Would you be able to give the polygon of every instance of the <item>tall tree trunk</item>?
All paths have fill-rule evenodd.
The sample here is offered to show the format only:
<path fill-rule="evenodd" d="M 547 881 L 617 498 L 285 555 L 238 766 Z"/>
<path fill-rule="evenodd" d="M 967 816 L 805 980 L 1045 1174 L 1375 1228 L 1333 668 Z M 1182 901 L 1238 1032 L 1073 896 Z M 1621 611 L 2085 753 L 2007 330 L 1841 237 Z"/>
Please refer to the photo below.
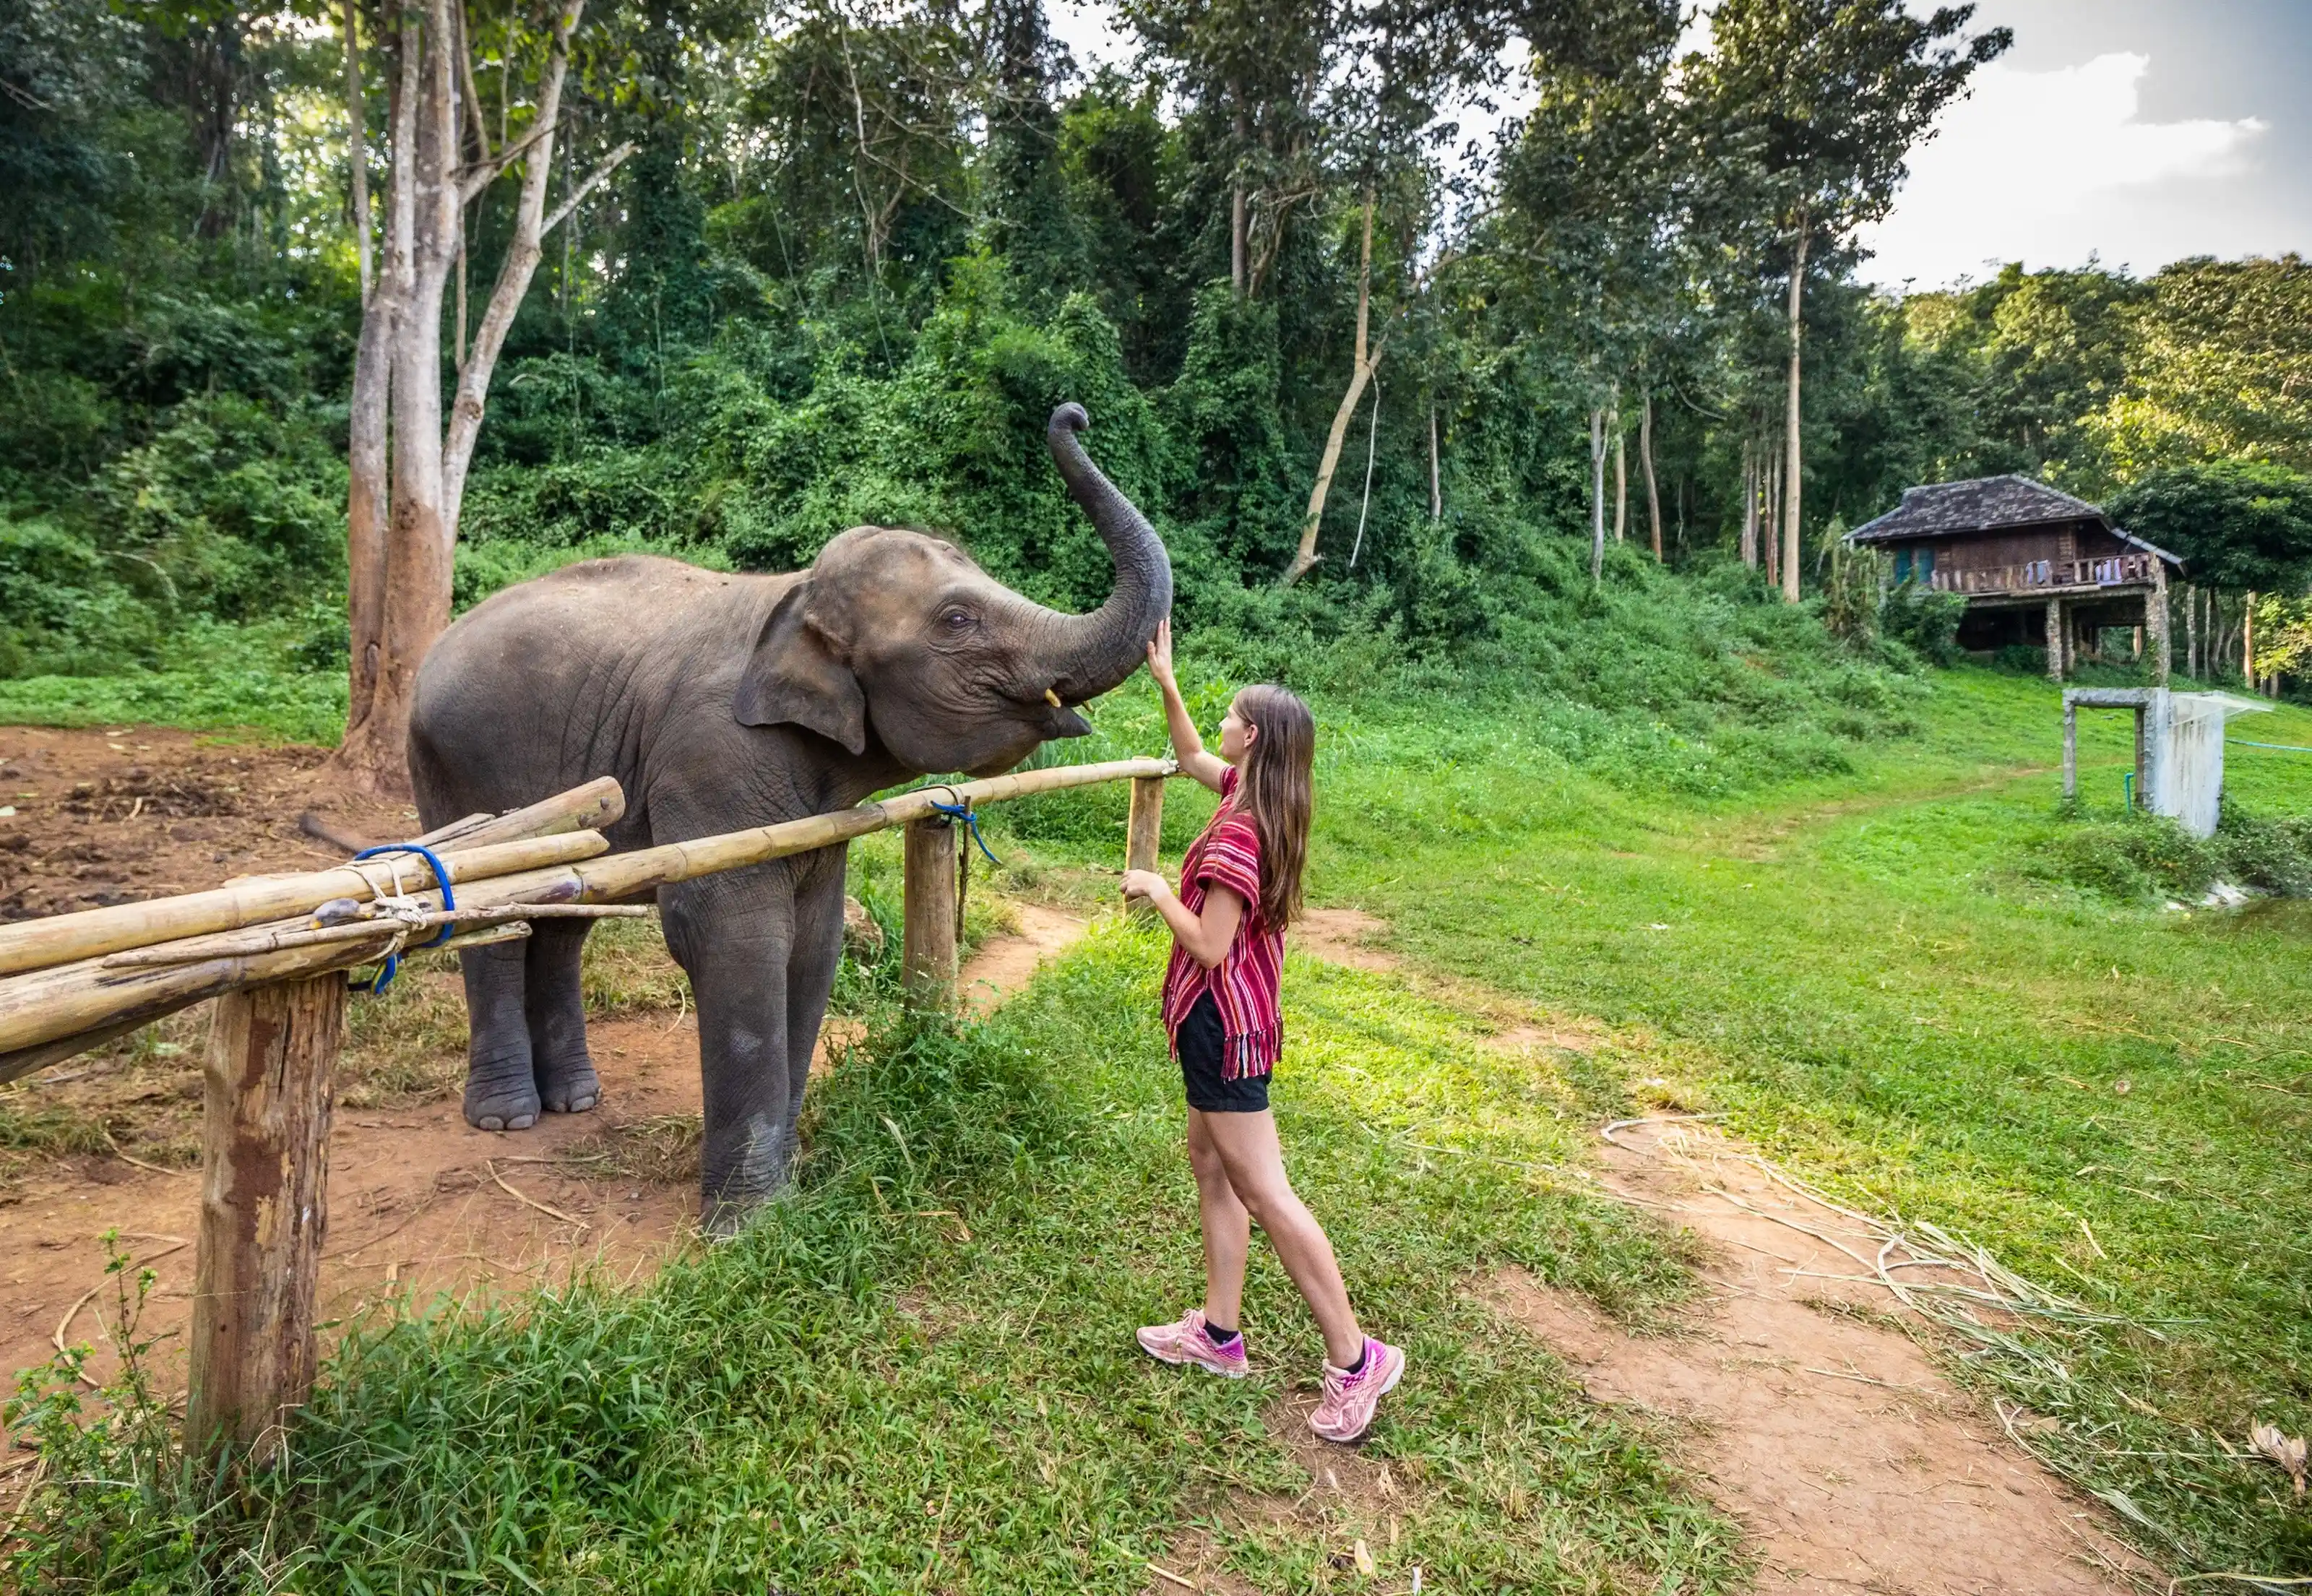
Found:
<path fill-rule="evenodd" d="M 1759 490 L 1757 466 L 1753 443 L 1746 437 L 1743 445 L 1742 471 L 1743 506 L 1739 542 L 1740 557 L 1745 566 L 1755 571 L 1758 567 L 1759 555 L 1757 534 Z"/>
<path fill-rule="evenodd" d="M 1235 166 L 1231 181 L 1231 208 L 1230 258 L 1231 283 L 1236 294 L 1240 300 L 1248 294 L 1248 201 L 1242 169 L 1248 133 L 1240 85 L 1230 83 L 1230 98 L 1237 105 L 1232 120 Z"/>
<path fill-rule="evenodd" d="M 1802 339 L 1801 294 L 1808 239 L 1808 218 L 1804 206 L 1799 209 L 1794 257 L 1789 288 L 1789 368 L 1786 425 L 1786 457 L 1782 485 L 1782 586 L 1785 601 L 1795 604 L 1800 601 L 1800 527 L 1802 466 L 1801 452 L 1801 359 Z"/>
<path fill-rule="evenodd" d="M 1441 520 L 1441 495 L 1440 468 L 1439 436 L 1435 405 L 1432 398 L 1428 413 L 1429 434 L 1430 496 L 1430 512 L 1432 523 Z"/>
<path fill-rule="evenodd" d="M 2256 601 L 2256 592 L 2250 591 L 2246 593 L 2241 610 L 2241 668 L 2244 685 L 2248 691 L 2255 692 L 2257 681 L 2255 652 L 2254 611 Z"/>
<path fill-rule="evenodd" d="M 339 757 L 381 792 L 406 785 L 406 741 L 417 672 L 427 649 L 449 622 L 453 526 L 445 514 L 442 466 L 442 332 L 447 281 L 460 240 L 461 209 L 455 174 L 458 160 L 456 77 L 447 0 L 428 0 L 422 21 L 406 23 L 404 49 L 421 55 L 414 152 L 406 167 L 397 159 L 397 180 L 406 171 L 415 198 L 407 298 L 398 320 L 391 384 L 391 511 L 387 545 L 381 658 L 369 714 L 357 738 L 350 732 Z"/>
<path fill-rule="evenodd" d="M 1280 584 L 1290 587 L 1318 562 L 1316 546 L 1324 511 L 1348 426 L 1379 361 L 1379 351 L 1369 351 L 1369 326 L 1371 247 L 1374 216 L 1374 194 L 1369 186 L 1364 194 L 1362 246 L 1353 373 L 1330 427 L 1309 503 L 1296 553 Z"/>
<path fill-rule="evenodd" d="M 551 220 L 542 215 L 570 45 L 583 0 L 565 0 L 556 22 L 531 137 L 478 162 L 463 161 L 460 80 L 470 81 L 448 0 L 428 0 L 398 26 L 399 71 L 393 95 L 390 203 L 384 269 L 366 307 L 356 355 L 349 439 L 348 553 L 351 700 L 346 734 L 334 762 L 355 785 L 383 794 L 407 792 L 406 745 L 418 668 L 450 619 L 453 554 L 463 487 L 495 362 L 539 260 L 540 238 L 631 152 L 624 145 L 568 197 Z M 442 317 L 450 274 L 463 256 L 465 210 L 515 158 L 526 167 L 512 242 L 479 327 L 458 372 L 454 408 L 445 423 L 442 407 Z M 476 145 L 487 149 L 477 115 L 471 123 Z"/>
<path fill-rule="evenodd" d="M 2185 674 L 2196 680 L 2200 675 L 2200 623 L 2198 590 L 2195 584 L 2186 584 L 2185 591 L 2185 605 L 2186 626 L 2186 648 Z"/>
<path fill-rule="evenodd" d="M 1609 424 L 1613 442 L 1615 487 L 1614 541 L 1618 545 L 1625 540 L 1628 498 L 1626 439 L 1616 406 L 1611 414 Z"/>
<path fill-rule="evenodd" d="M 1643 394 L 1640 434 L 1641 460 L 1645 480 L 1649 510 L 1651 551 L 1658 563 L 1663 561 L 1662 516 L 1652 449 L 1652 433 L 1651 393 L 1650 389 Z"/>
<path fill-rule="evenodd" d="M 1780 586 L 1782 580 L 1782 544 L 1779 531 L 1782 510 L 1782 461 L 1780 456 L 1770 453 L 1767 464 L 1762 532 L 1767 579 L 1770 586 Z"/>
<path fill-rule="evenodd" d="M 1603 407 L 1593 407 L 1590 417 L 1592 490 L 1592 542 L 1590 568 L 1594 587 L 1601 584 L 1605 541 L 1604 476 L 1606 448 L 1604 423 L 1605 412 Z"/>
<path fill-rule="evenodd" d="M 361 298 L 365 304 L 370 296 L 373 273 L 367 174 L 366 118 L 358 48 L 355 0 L 345 0 L 343 10 L 345 49 L 345 87 L 348 121 L 348 145 L 351 187 L 352 224 L 356 241 Z"/>
<path fill-rule="evenodd" d="M 385 618 L 391 497 L 388 478 L 390 397 L 395 359 L 403 341 L 401 327 L 414 286 L 412 249 L 417 200 L 415 161 L 423 57 L 414 27 L 398 27 L 393 34 L 398 69 L 389 89 L 390 162 L 384 255 L 378 284 L 367 302 L 355 355 L 349 413 L 347 557 L 348 561 L 349 697 L 347 728 L 337 762 L 363 785 L 381 790 L 390 785 L 388 759 L 400 757 L 370 730 L 387 645 Z"/>

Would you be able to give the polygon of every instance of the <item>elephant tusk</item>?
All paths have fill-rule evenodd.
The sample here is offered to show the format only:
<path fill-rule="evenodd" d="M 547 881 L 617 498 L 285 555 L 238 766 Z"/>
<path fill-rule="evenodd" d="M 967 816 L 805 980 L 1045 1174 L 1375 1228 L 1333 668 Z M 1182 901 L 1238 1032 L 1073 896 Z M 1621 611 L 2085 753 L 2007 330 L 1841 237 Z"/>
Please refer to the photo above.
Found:
<path fill-rule="evenodd" d="M 1055 708 L 1064 708 L 1064 706 L 1055 688 L 1047 687 L 1044 695 L 1046 700 Z"/>

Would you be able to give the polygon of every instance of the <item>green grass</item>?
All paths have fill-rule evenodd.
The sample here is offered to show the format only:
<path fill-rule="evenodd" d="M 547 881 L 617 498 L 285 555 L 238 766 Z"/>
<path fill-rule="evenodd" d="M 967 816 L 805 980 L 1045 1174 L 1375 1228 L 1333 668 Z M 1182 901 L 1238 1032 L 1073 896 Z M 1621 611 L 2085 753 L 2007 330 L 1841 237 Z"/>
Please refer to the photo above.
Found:
<path fill-rule="evenodd" d="M 40 676 L 0 680 L 0 723 L 64 726 L 159 724 L 199 731 L 255 732 L 269 739 L 334 747 L 342 736 L 349 689 L 344 668 L 315 671 L 300 661 L 303 633 L 293 621 L 235 627 L 200 619 L 175 637 L 154 669 L 109 676 Z"/>
<path fill-rule="evenodd" d="M 1537 1342 L 1503 1329 L 1465 1285 L 1512 1262 L 1644 1319 L 1678 1300 L 1689 1278 L 1673 1243 L 1642 1215 L 1584 1190 L 1587 1117 L 1556 1078 L 1485 1053 L 1482 1028 L 1378 978 L 1300 962 L 1292 971 L 1294 1064 L 1279 1110 L 1300 1186 L 1325 1216 L 1378 1329 L 1408 1344 L 1418 1367 L 1368 1451 L 1400 1481 L 1404 1534 L 1393 1548 L 1380 1507 L 1320 1522 L 1290 1509 L 1311 1482 L 1274 1429 L 1300 1422 L 1280 1399 L 1310 1391 L 1322 1348 L 1281 1270 L 1263 1256 L 1247 1296 L 1256 1378 L 1224 1383 L 1150 1364 L 1130 1344 L 1130 1327 L 1176 1312 L 1199 1291 L 1193 1189 L 1179 1149 L 1178 1086 L 1152 1016 L 1163 946 L 1155 934 L 1111 922 L 984 1029 L 879 1035 L 819 1096 L 805 1177 L 740 1241 L 675 1267 L 641 1293 L 589 1285 L 482 1318 L 382 1320 L 350 1340 L 302 1426 L 293 1460 L 223 1500 L 164 1468 L 50 1498 L 22 1581 L 77 1589 L 291 1583 L 299 1590 L 406 1591 L 465 1584 L 642 1592 L 1141 1590 L 1190 1523 L 1201 1524 L 1233 1570 L 1262 1589 L 1353 1589 L 1336 1560 L 1363 1538 L 1397 1590 L 1417 1564 L 1434 1590 L 1731 1590 L 1746 1573 L 1734 1528 L 1670 1473 L 1642 1430 L 1590 1405 Z"/>
<path fill-rule="evenodd" d="M 1642 1065 L 1806 1175 L 1880 1213 L 1933 1221 L 2131 1329 L 2081 1329 L 1951 1366 L 1986 1394 L 2058 1420 L 2034 1444 L 2124 1512 L 2170 1566 L 2312 1575 L 2312 1521 L 2277 1470 L 2237 1457 L 2252 1423 L 2312 1428 L 2312 905 L 2269 900 L 2236 912 L 2170 912 L 2052 867 L 2091 825 L 2120 822 L 2126 718 L 2085 717 L 2078 815 L 2057 803 L 2058 698 L 2043 680 L 1969 668 L 1921 678 L 1828 676 L 1856 700 L 1886 696 L 1896 732 L 1818 713 L 1778 743 L 1775 693 L 1700 718 L 1402 673 L 1322 695 L 1314 898 L 1379 913 L 1414 966 L 1615 1030 L 1597 1067 L 1502 1066 L 1475 1047 L 1484 1026 L 1380 978 L 1294 963 L 1283 1120 L 1296 1172 L 1322 1215 L 1388 1217 L 1335 1227 L 1353 1288 L 1423 1368 L 1377 1446 L 1414 1482 L 1416 1530 L 1388 1577 L 1419 1561 L 1435 1589 L 1715 1589 L 1744 1575 L 1730 1531 L 1662 1469 L 1654 1441 L 1585 1409 L 1551 1361 L 1471 1305 L 1470 1276 L 1515 1260 L 1644 1321 L 1689 1286 L 1675 1238 L 1579 1190 L 1587 1134 Z M 382 1326 L 338 1365 L 294 1469 L 181 1535 L 200 1491 L 80 1503 L 84 1555 L 182 1579 L 241 1555 L 304 1586 L 391 1590 L 517 1565 L 545 1586 L 1133 1589 L 1183 1523 L 1205 1522 L 1239 1573 L 1265 1588 L 1347 1585 L 1319 1529 L 1220 1513 L 1224 1481 L 1297 1495 L 1295 1468 L 1260 1421 L 1317 1351 L 1273 1264 L 1260 1264 L 1248 1313 L 1271 1372 L 1249 1390 L 1166 1381 L 1132 1358 L 1120 1333 L 1194 1290 L 1193 1210 L 1152 1006 L 1153 941 L 1111 930 L 959 1043 L 885 1031 L 822 1095 L 808 1178 L 754 1232 L 630 1297 L 591 1287 L 487 1322 Z M 989 829 L 1020 879 L 1069 863 L 1115 868 L 1124 798 L 1104 790 L 997 811 Z M 2232 748 L 2229 798 L 2266 819 L 2312 814 L 2312 755 Z M 1160 748 L 1152 691 L 1135 681 L 1099 707 L 1098 736 L 1058 750 L 1069 761 Z M 887 841 L 855 851 L 859 890 L 888 921 L 898 887 Z M 2312 746 L 2312 715 L 2296 707 L 2233 723 L 2236 737 Z M 1209 811 L 1205 795 L 1176 783 L 1165 831 L 1176 848 Z M 1228 695 L 1212 680 L 1192 695 L 1208 724 Z M 1423 1151 L 1415 1143 L 1485 1152 L 1528 1168 Z M 871 1011 L 889 995 L 870 982 L 845 1002 Z"/>
<path fill-rule="evenodd" d="M 2196 1565 L 2312 1574 L 2312 1521 L 2277 1471 L 2229 1459 L 2258 1420 L 2303 1434 L 2312 1418 L 2312 916 L 2305 904 L 2268 902 L 2238 913 L 2168 913 L 2033 880 L 2030 865 L 2059 831 L 2056 694 L 2044 684 L 1968 670 L 1939 676 L 1919 741 L 1871 757 L 1852 778 L 1795 786 L 1762 804 L 1667 801 L 1561 767 L 1512 718 L 1458 724 L 1449 705 L 1406 705 L 1327 754 L 1318 781 L 1328 815 L 1315 867 L 1324 897 L 1381 913 L 1421 964 L 1650 1037 L 1657 1064 L 1772 1153 L 1876 1211 L 1931 1219 L 1986 1244 L 2018 1271 L 2159 1331 L 2081 1335 L 2060 1347 L 2062 1379 L 2036 1360 L 1976 1361 L 1971 1376 L 2063 1422 L 2049 1450 L 2097 1489 L 2121 1492 L 2176 1539 L 2161 1551 Z M 2231 749 L 2229 796 L 2263 812 L 2312 812 L 2312 756 Z M 2091 811 L 2118 816 L 2126 722 L 2108 715 L 2082 736 L 2083 794 Z M 2261 741 L 2312 744 L 2312 715 L 2292 709 L 2248 721 Z"/>

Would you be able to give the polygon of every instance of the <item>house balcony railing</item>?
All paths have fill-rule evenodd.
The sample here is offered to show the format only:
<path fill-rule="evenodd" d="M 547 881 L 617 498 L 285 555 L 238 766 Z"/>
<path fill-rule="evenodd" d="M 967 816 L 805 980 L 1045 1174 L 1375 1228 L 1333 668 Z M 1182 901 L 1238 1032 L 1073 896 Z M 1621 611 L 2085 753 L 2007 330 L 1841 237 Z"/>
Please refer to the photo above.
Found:
<path fill-rule="evenodd" d="M 1966 594 L 2005 593 L 2045 589 L 2149 583 L 2155 582 L 2153 562 L 2158 557 L 2140 552 L 2084 559 L 2033 561 L 1996 567 L 1976 568 L 1940 567 L 1932 572 L 1931 585 L 1936 590 Z"/>

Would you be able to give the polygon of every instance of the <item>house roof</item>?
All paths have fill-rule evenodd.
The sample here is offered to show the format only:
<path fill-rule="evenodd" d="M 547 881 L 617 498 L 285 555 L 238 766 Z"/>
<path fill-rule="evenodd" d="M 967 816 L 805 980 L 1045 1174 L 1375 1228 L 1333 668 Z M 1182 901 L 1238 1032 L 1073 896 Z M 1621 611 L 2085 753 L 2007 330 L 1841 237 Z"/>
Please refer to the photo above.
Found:
<path fill-rule="evenodd" d="M 2086 520 L 2097 522 L 2125 543 L 2158 556 L 2180 569 L 2182 559 L 2115 526 L 2100 507 L 2031 478 L 2010 474 L 1906 488 L 1899 506 L 1852 531 L 1847 541 L 1861 544 L 1898 541 L 1933 536 Z"/>

